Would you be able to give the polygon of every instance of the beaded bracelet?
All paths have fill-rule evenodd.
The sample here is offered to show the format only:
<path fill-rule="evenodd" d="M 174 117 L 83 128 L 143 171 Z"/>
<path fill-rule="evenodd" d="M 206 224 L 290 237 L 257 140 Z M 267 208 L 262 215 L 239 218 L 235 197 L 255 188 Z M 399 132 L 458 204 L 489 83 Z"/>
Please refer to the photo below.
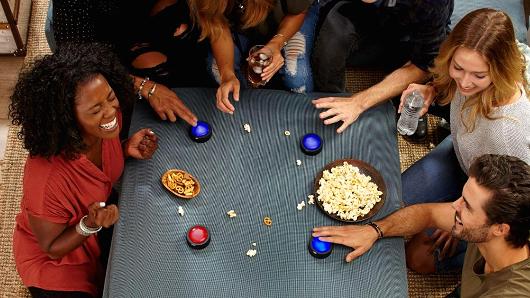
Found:
<path fill-rule="evenodd" d="M 378 235 L 378 239 L 382 239 L 384 236 L 382 231 L 380 227 L 374 222 L 370 222 L 366 224 L 370 226 L 373 228 L 374 228 Z"/>
<path fill-rule="evenodd" d="M 149 82 L 149 77 L 146 77 L 142 80 L 137 92 L 138 98 L 138 99 L 142 99 L 142 97 L 141 92 L 143 88 L 147 82 L 148 80 Z"/>

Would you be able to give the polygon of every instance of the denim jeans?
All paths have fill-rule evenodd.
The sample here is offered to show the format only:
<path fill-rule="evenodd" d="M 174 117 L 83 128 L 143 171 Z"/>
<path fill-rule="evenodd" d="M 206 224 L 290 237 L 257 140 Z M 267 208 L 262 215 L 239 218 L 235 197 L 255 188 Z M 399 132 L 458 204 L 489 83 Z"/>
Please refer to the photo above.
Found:
<path fill-rule="evenodd" d="M 452 141 L 452 137 L 450 135 L 429 153 L 406 170 L 402 175 L 403 200 L 406 205 L 410 205 L 422 203 L 445 202 L 452 202 L 459 198 L 462 192 L 462 188 L 467 180 L 467 176 L 462 170 L 455 154 Z"/>
<path fill-rule="evenodd" d="M 285 60 L 283 67 L 276 73 L 282 77 L 283 83 L 286 89 L 297 93 L 313 92 L 313 79 L 310 61 L 314 39 L 315 29 L 318 20 L 319 6 L 319 1 L 315 1 L 312 6 L 308 10 L 303 23 L 299 31 L 294 34 L 287 42 L 286 46 L 282 50 L 282 54 Z M 253 45 L 245 35 L 238 33 L 233 33 L 234 46 L 234 68 L 236 76 L 240 82 L 242 88 L 248 88 L 247 80 L 242 73 L 241 69 L 242 63 L 246 63 L 246 59 L 249 50 Z M 210 50 L 208 57 L 207 66 L 210 73 L 215 80 L 220 84 L 220 77 L 217 65 Z"/>
<path fill-rule="evenodd" d="M 450 202 L 454 201 L 461 196 L 463 186 L 467 180 L 467 176 L 462 170 L 455 154 L 451 135 L 450 135 L 429 153 L 406 170 L 402 175 L 403 200 L 406 206 L 410 205 L 423 203 Z M 459 241 L 456 251 L 454 256 L 441 261 L 437 258 L 440 252 L 438 248 L 434 253 L 436 272 L 443 272 L 461 269 L 463 262 L 467 245 L 465 241 Z M 430 236 L 434 231 L 430 229 L 425 233 Z"/>

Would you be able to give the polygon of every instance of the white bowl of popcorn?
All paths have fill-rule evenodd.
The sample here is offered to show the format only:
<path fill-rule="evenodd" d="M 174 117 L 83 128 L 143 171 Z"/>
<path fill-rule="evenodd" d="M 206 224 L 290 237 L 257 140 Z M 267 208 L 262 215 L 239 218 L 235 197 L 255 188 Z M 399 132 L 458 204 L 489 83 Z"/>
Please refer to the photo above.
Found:
<path fill-rule="evenodd" d="M 370 218 L 377 213 L 384 203 L 386 193 L 386 189 L 384 181 L 378 171 L 364 161 L 351 159 L 341 159 L 333 162 L 325 166 L 323 170 L 317 176 L 315 180 L 315 190 L 316 204 L 322 212 L 334 219 L 345 222 L 356 222 L 366 220 Z"/>

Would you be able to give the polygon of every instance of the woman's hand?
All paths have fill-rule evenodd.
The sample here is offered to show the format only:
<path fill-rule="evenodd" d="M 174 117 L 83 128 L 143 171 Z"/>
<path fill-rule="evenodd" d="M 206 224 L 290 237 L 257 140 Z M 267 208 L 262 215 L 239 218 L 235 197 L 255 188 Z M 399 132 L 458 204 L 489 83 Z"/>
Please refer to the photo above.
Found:
<path fill-rule="evenodd" d="M 126 142 L 124 146 L 124 153 L 125 157 L 132 157 L 138 159 L 150 159 L 158 147 L 158 139 L 154 132 L 147 128 L 145 128 L 140 130 L 131 136 Z"/>
<path fill-rule="evenodd" d="M 195 126 L 197 122 L 197 118 L 178 96 L 172 90 L 161 84 L 157 83 L 155 91 L 151 96 L 146 96 L 151 89 L 154 83 L 149 81 L 142 90 L 142 94 L 144 98 L 148 98 L 149 103 L 153 109 L 159 116 L 163 120 L 168 120 L 172 122 L 176 121 L 178 116 L 190 125 Z"/>
<path fill-rule="evenodd" d="M 272 62 L 268 66 L 264 68 L 262 74 L 261 72 L 261 77 L 264 81 L 268 82 L 281 68 L 284 64 L 284 58 L 281 52 L 281 46 L 279 46 L 271 41 L 265 47 L 269 48 L 272 52 Z"/>
<path fill-rule="evenodd" d="M 233 97 L 235 101 L 239 101 L 240 83 L 239 81 L 233 72 L 226 75 L 222 75 L 221 82 L 216 94 L 216 104 L 217 108 L 223 112 L 227 113 L 232 114 L 234 113 L 235 109 L 230 101 L 229 97 L 230 93 L 233 93 Z"/>
<path fill-rule="evenodd" d="M 422 116 L 427 112 L 429 107 L 433 103 L 435 95 L 435 87 L 428 85 L 422 85 L 413 83 L 408 86 L 403 92 L 401 96 L 400 103 L 398 110 L 398 113 L 401 113 L 404 103 L 406 97 L 416 90 L 423 96 L 424 100 L 423 108 L 420 111 L 419 115 Z"/>
<path fill-rule="evenodd" d="M 88 216 L 84 223 L 87 227 L 92 228 L 97 228 L 101 226 L 107 228 L 111 226 L 116 223 L 119 218 L 119 212 L 117 206 L 113 204 L 106 206 L 100 204 L 103 202 L 95 202 L 88 206 Z"/>

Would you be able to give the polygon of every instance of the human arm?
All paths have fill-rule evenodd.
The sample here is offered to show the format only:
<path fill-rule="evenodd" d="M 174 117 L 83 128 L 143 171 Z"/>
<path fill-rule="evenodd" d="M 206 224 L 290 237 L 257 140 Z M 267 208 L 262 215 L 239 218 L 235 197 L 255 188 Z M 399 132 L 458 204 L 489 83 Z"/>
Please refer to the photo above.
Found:
<path fill-rule="evenodd" d="M 77 233 L 75 225 L 71 226 L 64 224 L 54 223 L 36 216 L 28 214 L 30 228 L 37 239 L 39 246 L 51 259 L 57 259 L 62 257 L 69 253 L 81 245 L 87 237 Z M 112 204 L 105 207 L 101 207 L 99 202 L 94 202 L 88 208 L 88 216 L 85 221 L 85 225 L 90 228 L 96 228 L 101 226 L 107 228 L 113 225 L 119 219 L 119 212 L 117 206 Z"/>
<path fill-rule="evenodd" d="M 235 74 L 234 67 L 234 46 L 229 25 L 223 25 L 220 36 L 209 41 L 212 49 L 212 53 L 216 61 L 220 77 L 220 85 L 217 90 L 216 97 L 216 105 L 218 109 L 226 113 L 232 114 L 236 110 L 229 99 L 230 93 L 233 93 L 233 97 L 235 101 L 239 101 L 240 83 Z"/>
<path fill-rule="evenodd" d="M 318 115 L 323 120 L 325 125 L 329 125 L 341 121 L 344 123 L 337 129 L 337 133 L 341 133 L 360 116 L 363 112 L 372 107 L 400 94 L 410 83 L 425 81 L 428 77 L 428 72 L 424 71 L 408 61 L 406 64 L 392 72 L 380 82 L 369 88 L 360 92 L 356 93 L 349 97 L 328 97 L 316 99 L 312 102 L 317 109 L 326 109 Z"/>
<path fill-rule="evenodd" d="M 304 11 L 298 14 L 291 14 L 285 15 L 279 25 L 277 32 L 273 37 L 266 45 L 272 52 L 273 59 L 271 64 L 265 68 L 261 76 L 263 80 L 267 81 L 271 79 L 274 75 L 284 64 L 284 58 L 282 55 L 281 50 L 288 40 L 298 31 L 299 31 L 304 21 L 307 11 Z"/>
<path fill-rule="evenodd" d="M 125 158 L 130 157 L 138 159 L 150 159 L 158 147 L 158 139 L 154 132 L 151 129 L 145 128 L 138 131 L 134 134 L 127 140 L 123 144 L 123 152 Z"/>
<path fill-rule="evenodd" d="M 454 216 L 455 212 L 450 203 L 432 203 L 430 204 L 419 204 L 406 207 L 397 211 L 384 219 L 375 222 L 379 227 L 385 237 L 404 236 L 414 235 L 429 227 L 434 227 L 439 228 L 445 231 L 450 231 L 454 223 Z M 333 226 L 317 227 L 313 229 L 313 237 L 320 237 L 320 240 L 344 245 L 355 249 L 346 256 L 346 261 L 349 262 L 362 255 L 370 249 L 378 238 L 378 234 L 374 228 L 368 225 L 345 225 L 343 226 Z"/>
<path fill-rule="evenodd" d="M 168 120 L 172 122 L 176 121 L 177 117 L 181 118 L 189 124 L 195 126 L 197 122 L 197 117 L 189 110 L 181 99 L 171 90 L 162 84 L 156 83 L 156 87 L 149 97 L 149 91 L 153 90 L 155 82 L 149 80 L 145 82 L 140 92 L 143 98 L 147 100 L 153 109 L 159 116 L 163 120 Z M 144 78 L 133 76 L 135 90 L 139 90 L 142 82 Z"/>

